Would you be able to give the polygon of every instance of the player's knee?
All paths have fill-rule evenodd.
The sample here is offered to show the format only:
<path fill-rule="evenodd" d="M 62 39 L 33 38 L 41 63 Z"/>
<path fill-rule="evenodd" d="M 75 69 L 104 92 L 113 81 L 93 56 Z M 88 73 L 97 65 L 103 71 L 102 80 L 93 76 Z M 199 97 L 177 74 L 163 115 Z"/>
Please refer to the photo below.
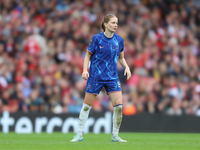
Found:
<path fill-rule="evenodd" d="M 119 97 L 115 97 L 115 99 L 113 101 L 115 105 L 123 104 L 122 103 L 122 99 L 119 95 Z"/>

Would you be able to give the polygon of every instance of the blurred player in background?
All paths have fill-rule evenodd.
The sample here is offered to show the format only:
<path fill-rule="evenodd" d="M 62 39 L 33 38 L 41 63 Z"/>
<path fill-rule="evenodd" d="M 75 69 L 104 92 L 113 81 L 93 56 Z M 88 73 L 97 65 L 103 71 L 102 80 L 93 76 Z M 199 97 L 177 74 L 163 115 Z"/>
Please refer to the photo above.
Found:
<path fill-rule="evenodd" d="M 86 93 L 84 101 L 79 117 L 78 133 L 70 142 L 78 142 L 83 141 L 83 135 L 85 124 L 88 118 L 89 113 L 92 107 L 94 101 L 96 97 L 104 86 L 106 91 L 110 98 L 112 102 L 113 108 L 114 106 L 113 121 L 112 142 L 128 142 L 125 140 L 121 139 L 118 135 L 122 119 L 122 92 L 120 82 L 118 78 L 117 62 L 119 58 L 120 64 L 125 68 L 124 75 L 127 75 L 127 81 L 131 77 L 131 73 L 129 68 L 124 58 L 124 42 L 123 38 L 118 35 L 114 33 L 117 29 L 118 23 L 118 19 L 115 15 L 107 14 L 104 18 L 102 22 L 102 27 L 104 31 L 93 36 L 92 40 L 87 48 L 87 52 L 85 57 L 84 62 L 82 77 L 83 79 L 87 80 Z M 89 74 L 87 70 L 89 64 L 89 61 L 91 61 L 90 69 Z"/>

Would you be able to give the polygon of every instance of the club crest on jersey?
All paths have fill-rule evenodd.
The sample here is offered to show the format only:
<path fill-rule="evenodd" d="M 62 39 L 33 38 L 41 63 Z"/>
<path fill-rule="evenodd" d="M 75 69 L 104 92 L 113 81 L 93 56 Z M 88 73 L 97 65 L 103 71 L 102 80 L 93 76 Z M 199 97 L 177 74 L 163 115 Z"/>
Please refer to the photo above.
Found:
<path fill-rule="evenodd" d="M 115 46 L 115 49 L 116 51 L 119 50 L 119 46 Z"/>

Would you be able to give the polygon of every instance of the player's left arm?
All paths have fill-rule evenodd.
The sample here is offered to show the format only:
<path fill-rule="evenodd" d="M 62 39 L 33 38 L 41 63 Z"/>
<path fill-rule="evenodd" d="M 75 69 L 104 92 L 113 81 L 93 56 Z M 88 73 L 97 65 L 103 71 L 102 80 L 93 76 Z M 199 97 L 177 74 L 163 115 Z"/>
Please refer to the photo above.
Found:
<path fill-rule="evenodd" d="M 125 68 L 124 75 L 124 76 L 127 75 L 127 80 L 131 77 L 131 73 L 129 68 L 124 57 L 124 51 L 122 51 L 121 53 L 120 51 L 119 57 L 119 61 L 121 65 Z"/>

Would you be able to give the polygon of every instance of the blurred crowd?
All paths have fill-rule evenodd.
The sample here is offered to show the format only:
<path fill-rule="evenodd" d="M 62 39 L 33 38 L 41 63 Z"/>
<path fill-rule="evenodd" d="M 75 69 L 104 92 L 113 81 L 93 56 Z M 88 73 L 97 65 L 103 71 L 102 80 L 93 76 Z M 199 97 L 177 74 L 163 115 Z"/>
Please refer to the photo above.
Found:
<path fill-rule="evenodd" d="M 93 35 L 102 32 L 101 23 L 104 15 L 111 13 L 118 17 L 118 26 L 117 33 L 125 39 L 125 58 L 132 72 L 132 77 L 127 81 L 123 74 L 124 68 L 118 64 L 119 76 L 123 92 L 123 111 L 124 115 L 132 115 L 138 113 L 160 113 L 172 115 L 181 115 L 185 114 L 194 115 L 200 115 L 200 51 L 199 47 L 200 33 L 200 6 L 198 1 L 192 0 L 102 0 L 4 0 L 1 2 L 0 15 L 0 112 L 4 111 L 15 112 L 42 112 L 65 113 L 79 113 L 84 99 L 86 82 L 81 77 L 83 66 L 83 62 L 88 44 Z M 96 99 L 92 110 L 97 112 L 113 110 L 109 97 L 103 89 Z"/>

